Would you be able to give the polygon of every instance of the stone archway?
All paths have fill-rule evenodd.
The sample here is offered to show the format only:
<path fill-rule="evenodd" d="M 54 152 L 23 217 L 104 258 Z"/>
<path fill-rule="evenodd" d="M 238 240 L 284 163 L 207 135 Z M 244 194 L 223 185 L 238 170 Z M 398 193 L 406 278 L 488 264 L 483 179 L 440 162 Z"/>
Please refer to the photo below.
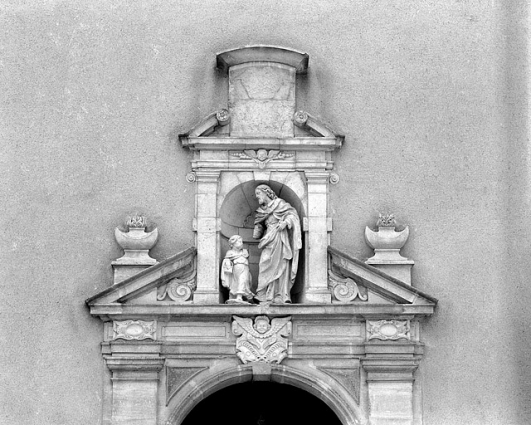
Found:
<path fill-rule="evenodd" d="M 336 415 L 324 402 L 308 392 L 294 386 L 270 382 L 250 382 L 230 386 L 216 392 L 197 404 L 183 421 L 182 425 L 199 425 L 215 423 L 217 425 L 275 425 L 314 424 L 341 425 L 341 421 Z"/>
<path fill-rule="evenodd" d="M 338 383 L 315 369 L 306 366 L 302 368 L 283 365 L 271 365 L 271 372 L 267 380 L 275 384 L 282 384 L 294 387 L 318 399 L 326 405 L 337 418 L 338 424 L 347 425 L 363 425 L 363 416 L 358 405 L 349 393 Z M 248 383 L 256 380 L 256 375 L 253 375 L 253 364 L 248 364 L 224 369 L 216 372 L 206 371 L 200 373 L 184 385 L 168 404 L 168 409 L 171 413 L 165 423 L 167 425 L 193 425 L 184 422 L 188 415 L 201 401 L 205 400 L 215 393 L 231 386 Z M 262 375 L 258 381 L 265 381 Z"/>

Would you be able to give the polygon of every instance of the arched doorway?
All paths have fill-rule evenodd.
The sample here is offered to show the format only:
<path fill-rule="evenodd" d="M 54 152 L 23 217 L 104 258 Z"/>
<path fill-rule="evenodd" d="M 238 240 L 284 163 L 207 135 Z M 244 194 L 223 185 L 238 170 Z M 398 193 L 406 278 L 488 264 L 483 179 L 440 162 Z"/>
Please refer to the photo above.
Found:
<path fill-rule="evenodd" d="M 311 394 L 299 388 L 289 385 L 270 382 L 248 382 L 230 386 L 216 392 L 197 404 L 184 420 L 182 425 L 205 425 L 209 424 L 222 425 L 290 425 L 300 424 L 311 425 L 316 424 L 341 425 L 341 422 L 336 415 L 323 401 Z"/>

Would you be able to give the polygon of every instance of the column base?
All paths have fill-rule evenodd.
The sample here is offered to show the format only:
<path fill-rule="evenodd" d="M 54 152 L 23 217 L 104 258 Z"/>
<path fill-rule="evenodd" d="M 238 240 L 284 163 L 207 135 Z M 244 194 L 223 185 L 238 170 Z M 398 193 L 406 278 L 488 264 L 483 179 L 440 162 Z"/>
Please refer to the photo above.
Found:
<path fill-rule="evenodd" d="M 221 295 L 219 291 L 196 291 L 193 295 L 193 304 L 212 305 L 216 305 L 222 303 Z"/>
<path fill-rule="evenodd" d="M 309 291 L 303 294 L 302 299 L 302 303 L 315 304 L 331 304 L 332 300 L 330 292 L 327 290 L 319 290 L 315 291 Z"/>

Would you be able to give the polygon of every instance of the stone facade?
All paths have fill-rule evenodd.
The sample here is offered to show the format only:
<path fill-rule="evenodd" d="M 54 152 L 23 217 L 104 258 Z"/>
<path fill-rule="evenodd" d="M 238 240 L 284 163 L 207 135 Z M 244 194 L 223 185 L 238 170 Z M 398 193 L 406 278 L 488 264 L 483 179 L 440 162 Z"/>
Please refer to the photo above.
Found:
<path fill-rule="evenodd" d="M 328 213 L 328 187 L 334 163 L 329 152 L 341 148 L 344 139 L 305 112 L 295 110 L 295 74 L 306 72 L 308 55 L 278 47 L 256 46 L 219 53 L 216 63 L 229 72 L 229 111 L 220 110 L 179 138 L 184 146 L 194 150 L 192 165 L 196 195 L 194 229 L 197 233 L 196 246 L 118 283 L 87 301 L 92 314 L 105 322 L 103 355 L 113 375 L 104 418 L 109 424 L 144 423 L 179 425 L 198 400 L 197 391 L 207 394 L 231 384 L 252 381 L 288 382 L 304 390 L 309 380 L 344 425 L 400 423 L 404 425 L 422 421 L 421 412 L 413 411 L 414 375 L 423 355 L 419 321 L 433 314 L 437 301 L 411 286 L 410 271 L 412 263 L 398 254 L 407 240 L 408 231 L 367 233 L 367 241 L 376 253 L 367 263 L 379 264 L 374 258 L 390 256 L 394 274 L 407 276 L 406 282 L 328 246 L 332 220 Z M 219 276 L 224 242 L 233 234 L 250 245 L 251 259 L 257 248 L 249 237 L 256 203 L 253 194 L 265 183 L 290 201 L 299 217 L 290 225 L 303 227 L 301 258 L 292 255 L 292 268 L 298 272 L 290 304 L 264 302 L 225 302 Z M 147 239 L 142 220 L 141 238 Z M 160 388 L 163 381 L 169 382 L 165 391 Z M 117 230 L 117 241 L 125 237 Z M 257 292 L 253 285 L 244 291 Z M 136 401 L 139 397 L 143 400 L 140 409 Z M 239 148 L 243 153 L 230 155 Z"/>
<path fill-rule="evenodd" d="M 358 268 L 351 274 L 333 268 L 327 281 L 332 301 L 318 306 L 339 310 L 343 303 L 364 304 L 383 297 L 371 291 L 371 279 L 357 278 L 375 251 L 364 242 L 364 228 L 377 232 L 378 214 L 396 213 L 398 225 L 409 225 L 409 238 L 399 255 L 412 261 L 411 288 L 438 298 L 437 310 L 429 318 L 356 316 L 367 344 L 415 344 L 419 334 L 424 353 L 411 382 L 413 419 L 422 416 L 424 425 L 521 425 L 531 423 L 531 382 L 528 372 L 530 337 L 524 324 L 531 299 L 528 214 L 531 195 L 529 171 L 528 68 L 529 1 L 504 2 L 454 1 L 326 2 L 311 0 L 298 4 L 283 1 L 131 2 L 45 0 L 38 2 L 3 2 L 0 18 L 0 77 L 2 161 L 3 244 L 0 250 L 2 345 L 0 356 L 0 421 L 12 424 L 100 425 L 113 416 L 112 387 L 127 400 L 123 409 L 115 408 L 116 418 L 133 409 L 168 421 L 167 395 L 173 404 L 184 395 L 178 382 L 189 378 L 190 386 L 206 372 L 202 359 L 170 359 L 153 351 L 161 341 L 160 326 L 170 317 L 116 315 L 115 322 L 133 321 L 123 329 L 125 336 L 143 338 L 143 324 L 156 322 L 155 340 L 115 338 L 112 320 L 93 316 L 83 301 L 114 286 L 113 262 L 124 254 L 112 234 L 128 215 L 139 214 L 148 217 L 147 233 L 157 228 L 160 236 L 148 255 L 160 263 L 196 245 L 194 155 L 177 137 L 214 111 L 228 110 L 229 64 L 216 66 L 216 52 L 245 45 L 278 45 L 310 53 L 306 74 L 296 73 L 296 107 L 346 137 L 341 149 L 329 153 L 334 162 L 328 186 L 329 244 Z M 353 356 L 361 363 L 313 364 L 321 386 L 328 384 L 337 393 L 357 394 L 356 370 L 359 366 L 360 417 L 371 401 L 367 387 L 372 384 L 375 413 L 383 420 L 383 406 L 409 405 L 407 385 L 373 381 L 385 366 L 381 352 L 374 368 L 367 353 Z M 153 286 L 119 303 L 193 305 L 194 253 L 183 264 L 151 265 L 165 276 L 159 286 L 138 272 L 136 284 Z M 294 326 L 288 338 L 288 356 L 269 370 L 244 364 L 223 383 L 263 376 L 299 387 L 316 397 L 315 378 L 290 370 L 289 343 L 298 338 Z M 227 149 L 236 164 L 252 163 L 260 171 L 302 159 L 303 154 L 270 146 Z M 289 309 L 304 306 L 297 297 L 294 305 L 278 313 L 236 313 L 225 316 L 232 361 L 238 361 L 231 317 L 291 318 L 293 326 L 301 317 Z M 136 368 L 145 370 L 142 391 L 150 395 L 137 404 L 128 387 L 137 381 Z M 127 348 L 133 344 L 148 351 L 143 362 L 129 363 Z M 401 310 L 408 293 L 398 285 L 389 305 Z M 235 224 L 223 219 L 232 211 L 222 208 L 220 240 Z M 409 320 L 411 339 L 381 340 L 402 335 L 399 324 Z M 390 271 L 396 265 L 372 264 L 387 275 L 404 281 Z M 342 419 L 340 395 L 327 401 Z M 175 328 L 172 340 L 188 339 L 189 331 Z M 394 405 L 387 397 L 392 394 L 407 402 Z M 367 336 L 368 322 L 382 325 Z M 102 340 L 116 347 L 102 353 Z M 245 190 L 226 195 L 245 199 Z M 294 125 L 294 138 L 303 131 L 312 132 Z M 410 378 L 407 363 L 400 372 Z M 213 117 L 223 123 L 226 115 Z"/>

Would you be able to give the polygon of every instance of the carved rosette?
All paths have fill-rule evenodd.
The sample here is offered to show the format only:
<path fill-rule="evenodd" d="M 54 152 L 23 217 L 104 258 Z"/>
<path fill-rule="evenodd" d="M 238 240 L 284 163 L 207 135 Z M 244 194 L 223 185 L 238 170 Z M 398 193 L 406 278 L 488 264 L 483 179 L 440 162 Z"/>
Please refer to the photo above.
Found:
<path fill-rule="evenodd" d="M 374 339 L 385 340 L 411 339 L 410 332 L 410 321 L 406 320 L 402 321 L 398 320 L 386 320 L 372 321 L 368 320 L 366 323 L 367 335 L 368 340 Z"/>
<path fill-rule="evenodd" d="M 333 302 L 338 303 L 348 303 L 354 301 L 357 297 L 364 302 L 368 300 L 367 294 L 363 294 L 361 293 L 357 284 L 353 279 L 341 276 L 329 270 L 328 279 L 328 286 L 333 298 Z"/>
<path fill-rule="evenodd" d="M 119 339 L 132 340 L 143 340 L 147 339 L 156 340 L 156 321 L 128 320 L 124 321 L 113 321 L 113 340 Z"/>
<path fill-rule="evenodd" d="M 267 316 L 260 316 L 256 317 L 253 324 L 253 319 L 233 316 L 232 332 L 239 337 L 236 342 L 236 354 L 244 364 L 250 362 L 280 363 L 283 359 L 287 357 L 288 345 L 288 341 L 287 337 L 291 334 L 292 328 L 291 317 L 269 319 Z"/>
<path fill-rule="evenodd" d="M 334 185 L 338 184 L 340 180 L 340 176 L 336 173 L 330 173 L 329 179 L 330 183 Z"/>
<path fill-rule="evenodd" d="M 184 278 L 174 278 L 168 281 L 165 287 L 161 287 L 157 296 L 157 300 L 162 301 L 168 296 L 170 299 L 178 303 L 187 303 L 192 302 L 193 294 L 197 287 L 196 276 L 196 271 L 194 268 L 194 272 L 190 275 Z"/>

